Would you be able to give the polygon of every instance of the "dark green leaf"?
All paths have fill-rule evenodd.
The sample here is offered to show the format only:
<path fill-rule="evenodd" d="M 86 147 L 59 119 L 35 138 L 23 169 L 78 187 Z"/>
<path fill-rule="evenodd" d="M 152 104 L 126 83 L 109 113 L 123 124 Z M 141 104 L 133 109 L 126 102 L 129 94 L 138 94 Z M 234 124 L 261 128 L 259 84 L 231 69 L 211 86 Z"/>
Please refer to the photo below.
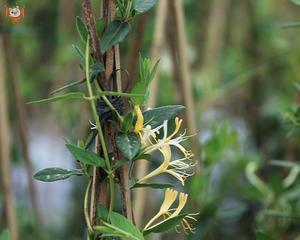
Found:
<path fill-rule="evenodd" d="M 98 204 L 97 209 L 97 215 L 100 219 L 104 221 L 108 221 L 108 212 L 106 208 L 101 204 Z"/>
<path fill-rule="evenodd" d="M 66 179 L 74 175 L 79 176 L 83 175 L 83 173 L 81 169 L 71 169 L 53 168 L 46 168 L 36 173 L 33 177 L 34 179 L 45 182 L 52 182 Z"/>
<path fill-rule="evenodd" d="M 76 19 L 76 24 L 77 30 L 83 42 L 86 43 L 88 36 L 88 32 L 85 24 L 81 18 L 77 16 Z"/>
<path fill-rule="evenodd" d="M 165 120 L 169 120 L 175 117 L 180 113 L 182 112 L 185 107 L 180 105 L 168 105 L 170 106 L 165 106 L 148 110 L 143 113 L 144 118 L 144 122 L 149 122 L 149 125 L 153 128 L 154 128 L 162 124 Z"/>
<path fill-rule="evenodd" d="M 130 31 L 131 27 L 129 23 L 127 22 L 122 22 L 118 20 L 114 20 L 114 21 L 110 23 L 105 31 L 101 40 L 101 52 L 104 53 L 111 47 L 116 44 L 122 41 L 127 36 Z"/>
<path fill-rule="evenodd" d="M 105 163 L 104 159 L 100 158 L 97 154 L 91 151 L 88 151 L 71 144 L 66 144 L 66 146 L 75 159 L 79 161 L 84 164 L 105 168 Z"/>
<path fill-rule="evenodd" d="M 73 92 L 69 93 L 62 95 L 40 100 L 32 101 L 26 104 L 30 104 L 45 103 L 54 102 L 64 100 L 71 100 L 80 99 L 84 99 L 85 96 L 84 93 L 80 92 Z"/>
<path fill-rule="evenodd" d="M 109 216 L 109 218 L 111 222 L 112 225 L 117 228 L 132 235 L 133 239 L 137 239 L 142 240 L 144 239 L 143 235 L 136 226 L 129 222 L 130 221 L 123 216 L 115 212 L 112 212 Z M 131 238 L 126 238 L 129 239 Z"/>
<path fill-rule="evenodd" d="M 149 10 L 156 4 L 157 0 L 136 0 L 134 9 L 138 12 L 141 13 L 143 13 Z"/>
<path fill-rule="evenodd" d="M 131 188 L 131 189 L 138 188 L 147 188 L 160 189 L 173 188 L 175 187 L 171 184 L 156 183 L 148 184 L 141 184 L 138 183 L 134 184 Z"/>
<path fill-rule="evenodd" d="M 187 215 L 188 214 L 181 214 L 177 216 L 166 220 L 163 223 L 151 228 L 144 231 L 144 235 L 146 235 L 153 232 L 153 233 L 157 233 L 164 232 L 177 226 Z"/>
<path fill-rule="evenodd" d="M 140 149 L 141 145 L 140 139 L 138 135 L 134 133 L 131 133 L 125 134 L 122 133 L 117 136 L 116 141 L 118 148 L 121 150 L 125 157 L 131 160 L 136 156 Z"/>

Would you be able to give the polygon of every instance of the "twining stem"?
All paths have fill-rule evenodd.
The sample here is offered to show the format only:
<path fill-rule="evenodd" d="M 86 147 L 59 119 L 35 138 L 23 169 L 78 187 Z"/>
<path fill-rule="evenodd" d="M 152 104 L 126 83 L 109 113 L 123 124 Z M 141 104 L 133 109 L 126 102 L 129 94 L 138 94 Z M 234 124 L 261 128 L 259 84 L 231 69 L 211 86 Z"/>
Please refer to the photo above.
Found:
<path fill-rule="evenodd" d="M 89 234 L 90 234 L 94 231 L 93 230 L 90 220 L 88 212 L 88 198 L 91 185 L 92 181 L 91 179 L 90 179 L 86 189 L 84 200 L 84 214 L 86 222 L 88 229 Z"/>
<path fill-rule="evenodd" d="M 89 96 L 91 99 L 90 103 L 91 105 L 92 111 L 96 125 L 101 146 L 101 147 L 103 151 L 105 161 L 108 174 L 110 191 L 110 201 L 109 212 L 112 212 L 114 203 L 114 182 L 112 169 L 111 167 L 107 149 L 106 144 L 104 137 L 103 131 L 101 127 L 99 116 L 97 114 L 95 101 L 91 84 L 89 80 L 90 79 L 89 68 L 89 37 L 88 37 L 85 54 L 85 65 L 86 79 L 88 79 L 87 83 L 87 87 Z"/>

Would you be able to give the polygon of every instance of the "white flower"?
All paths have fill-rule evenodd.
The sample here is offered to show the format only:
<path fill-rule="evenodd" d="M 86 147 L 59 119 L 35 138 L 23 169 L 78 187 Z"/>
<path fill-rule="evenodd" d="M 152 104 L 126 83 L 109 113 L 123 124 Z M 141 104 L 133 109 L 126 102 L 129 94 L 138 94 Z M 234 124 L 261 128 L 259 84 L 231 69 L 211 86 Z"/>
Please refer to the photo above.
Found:
<path fill-rule="evenodd" d="M 165 194 L 164 200 L 162 204 L 158 213 L 151 219 L 149 221 L 144 228 L 143 231 L 148 231 L 162 224 L 168 220 L 169 220 L 178 216 L 181 212 L 185 206 L 187 201 L 188 195 L 184 193 L 179 193 L 176 191 L 172 189 L 166 189 Z M 193 216 L 197 214 L 188 214 L 182 219 L 181 224 L 185 232 L 189 231 L 193 233 L 194 230 L 188 221 L 189 220 L 187 219 L 196 221 L 196 220 Z M 172 204 L 176 201 L 178 194 L 179 196 L 179 202 L 177 208 L 173 209 L 171 209 Z"/>

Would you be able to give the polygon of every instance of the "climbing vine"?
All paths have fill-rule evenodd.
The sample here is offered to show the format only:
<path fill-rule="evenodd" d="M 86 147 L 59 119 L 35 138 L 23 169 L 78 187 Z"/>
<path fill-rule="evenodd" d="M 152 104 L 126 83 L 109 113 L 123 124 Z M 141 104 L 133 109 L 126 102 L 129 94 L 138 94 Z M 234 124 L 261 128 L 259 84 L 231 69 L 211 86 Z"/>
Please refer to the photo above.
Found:
<path fill-rule="evenodd" d="M 150 59 L 140 56 L 138 76 L 130 92 L 119 92 L 112 88 L 107 87 L 110 83 L 108 78 L 108 84 L 103 83 L 106 66 L 102 58 L 106 55 L 108 50 L 120 43 L 127 37 L 131 30 L 131 23 L 137 15 L 149 11 L 155 4 L 156 0 L 115 0 L 116 16 L 109 24 L 105 18 L 100 19 L 96 22 L 97 32 L 101 37 L 100 44 L 95 44 L 95 35 L 90 28 L 90 17 L 84 22 L 80 17 L 76 17 L 76 25 L 84 47 L 72 45 L 79 58 L 80 66 L 85 76 L 82 80 L 73 82 L 51 92 L 49 98 L 31 102 L 32 103 L 46 103 L 67 100 L 80 100 L 89 102 L 91 113 L 90 134 L 86 141 L 79 140 L 75 143 L 66 142 L 66 147 L 77 162 L 79 167 L 75 169 L 49 168 L 41 170 L 34 175 L 35 180 L 47 182 L 63 180 L 73 176 L 84 176 L 89 179 L 84 196 L 84 213 L 89 239 L 104 239 L 110 237 L 141 240 L 150 233 L 161 233 L 173 228 L 182 229 L 187 233 L 193 231 L 192 224 L 196 214 L 182 213 L 188 199 L 188 194 L 175 190 L 175 186 L 170 183 L 159 183 L 152 180 L 157 176 L 163 174 L 169 174 L 183 186 L 187 178 L 193 174 L 193 153 L 181 144 L 188 139 L 185 131 L 181 131 L 182 120 L 178 116 L 185 107 L 178 105 L 165 106 L 144 111 L 141 110 L 147 101 L 149 90 L 149 86 L 155 75 L 159 62 L 152 64 Z M 159 167 L 149 172 L 140 179 L 136 179 L 131 171 L 127 171 L 130 181 L 130 191 L 141 188 L 164 189 L 164 199 L 159 210 L 147 222 L 141 229 L 135 226 L 134 222 L 115 211 L 116 191 L 115 187 L 119 182 L 119 170 L 125 165 L 129 165 L 132 171 L 136 162 L 142 160 L 152 161 L 152 154 L 157 152 L 161 154 L 163 160 Z M 109 204 L 97 203 L 97 215 L 95 221 L 90 215 L 90 206 L 91 190 L 95 168 L 100 170 L 109 190 Z M 105 129 L 108 123 L 116 130 L 115 141 L 117 149 L 108 144 Z M 87 91 L 61 93 L 70 89 L 78 85 L 85 85 Z M 172 152 L 173 148 L 178 148 L 182 155 L 181 159 L 174 159 Z M 124 111 L 125 103 L 129 103 L 131 111 Z M 121 69 L 117 69 L 111 74 L 113 75 Z M 114 154 L 117 150 L 122 154 Z M 96 145 L 98 151 L 94 150 Z"/>

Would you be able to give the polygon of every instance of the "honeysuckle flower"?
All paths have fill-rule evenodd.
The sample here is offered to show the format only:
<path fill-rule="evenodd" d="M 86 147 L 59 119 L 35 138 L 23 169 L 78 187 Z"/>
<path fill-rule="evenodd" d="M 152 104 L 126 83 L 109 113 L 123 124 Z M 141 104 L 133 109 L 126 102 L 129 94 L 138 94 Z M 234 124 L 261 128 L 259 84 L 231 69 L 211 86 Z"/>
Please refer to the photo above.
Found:
<path fill-rule="evenodd" d="M 166 189 L 165 194 L 164 200 L 162 204 L 158 213 L 151 219 L 149 221 L 146 225 L 143 230 L 146 231 L 156 227 L 170 219 L 173 218 L 177 217 L 185 206 L 187 201 L 188 195 L 188 194 L 183 193 L 179 193 L 176 191 L 172 189 Z M 189 231 L 193 232 L 194 230 L 191 226 L 188 220 L 192 220 L 196 221 L 196 219 L 192 216 L 196 214 L 188 214 L 182 219 L 181 224 L 185 232 Z M 176 201 L 178 194 L 179 196 L 179 202 L 177 208 L 173 209 L 171 209 L 172 204 Z"/>
<path fill-rule="evenodd" d="M 187 137 L 185 132 L 177 137 L 173 138 L 180 130 L 182 124 L 182 120 L 177 117 L 175 119 L 175 130 L 168 137 L 168 120 L 164 121 L 163 124 L 153 129 L 152 129 L 150 125 L 145 124 L 144 121 L 143 115 L 139 106 L 135 106 L 135 111 L 137 116 L 137 120 L 134 131 L 140 135 L 141 141 L 144 147 L 143 153 L 149 154 L 165 146 L 174 146 L 180 150 L 183 154 L 186 159 L 191 159 L 193 156 L 192 152 L 185 149 L 180 143 L 184 141 L 189 138 Z M 160 132 L 161 129 L 163 129 L 163 138 L 158 140 L 157 136 Z"/>
<path fill-rule="evenodd" d="M 193 165 L 189 160 L 185 162 L 184 159 L 180 159 L 173 161 L 171 161 L 171 150 L 170 146 L 166 145 L 159 149 L 163 156 L 163 163 L 157 168 L 142 178 L 137 181 L 139 183 L 143 183 L 147 180 L 158 175 L 165 173 L 169 174 L 173 176 L 179 180 L 183 186 L 186 178 L 192 175 L 192 173 L 187 172 Z"/>

